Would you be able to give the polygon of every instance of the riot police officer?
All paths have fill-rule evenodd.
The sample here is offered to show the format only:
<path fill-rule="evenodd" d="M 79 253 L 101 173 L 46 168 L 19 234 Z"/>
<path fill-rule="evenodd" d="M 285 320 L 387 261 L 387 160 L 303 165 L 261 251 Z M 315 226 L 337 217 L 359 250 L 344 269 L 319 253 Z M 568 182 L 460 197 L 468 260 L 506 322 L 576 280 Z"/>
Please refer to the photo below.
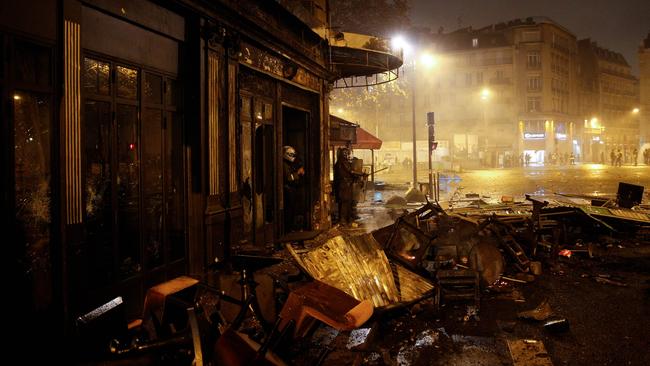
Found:
<path fill-rule="evenodd" d="M 337 160 L 334 166 L 334 188 L 335 198 L 338 204 L 340 223 L 347 224 L 352 221 L 353 197 L 353 183 L 365 174 L 354 171 L 350 159 L 350 150 L 347 148 L 340 148 L 337 153 Z"/>
<path fill-rule="evenodd" d="M 298 203 L 299 189 L 305 173 L 304 167 L 297 157 L 296 150 L 290 146 L 283 146 L 283 181 L 285 230 L 288 232 L 300 229 L 302 224 L 301 222 L 304 218 L 298 214 L 296 207 Z"/>

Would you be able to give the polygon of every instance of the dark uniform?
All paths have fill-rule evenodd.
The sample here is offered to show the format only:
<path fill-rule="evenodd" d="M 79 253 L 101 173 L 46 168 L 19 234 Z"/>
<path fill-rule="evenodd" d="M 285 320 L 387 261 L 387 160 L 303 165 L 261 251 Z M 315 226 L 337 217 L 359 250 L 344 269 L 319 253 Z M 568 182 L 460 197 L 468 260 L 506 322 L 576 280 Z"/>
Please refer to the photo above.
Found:
<path fill-rule="evenodd" d="M 299 203 L 299 187 L 301 183 L 304 172 L 302 165 L 298 160 L 291 162 L 285 159 L 283 162 L 283 187 L 284 199 L 285 227 L 287 232 L 301 229 L 304 219 L 304 217 L 296 215 L 298 211 L 296 207 Z"/>
<path fill-rule="evenodd" d="M 348 156 L 349 152 L 344 149 L 339 149 L 338 158 L 334 166 L 334 193 L 338 204 L 340 223 L 350 223 L 352 220 L 353 194 L 353 183 L 363 174 L 353 170 Z"/>

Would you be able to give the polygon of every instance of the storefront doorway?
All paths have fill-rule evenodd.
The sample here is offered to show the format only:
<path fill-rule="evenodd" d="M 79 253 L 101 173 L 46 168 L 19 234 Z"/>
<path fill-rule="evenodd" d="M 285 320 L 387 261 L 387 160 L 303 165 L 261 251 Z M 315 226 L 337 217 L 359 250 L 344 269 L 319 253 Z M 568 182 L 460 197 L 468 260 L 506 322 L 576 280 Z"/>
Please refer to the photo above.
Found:
<path fill-rule="evenodd" d="M 308 142 L 308 135 L 310 115 L 308 111 L 303 110 L 284 105 L 282 109 L 283 129 L 283 145 L 292 147 L 296 150 L 297 156 L 294 165 L 302 165 L 306 174 L 301 177 L 297 185 L 289 192 L 285 189 L 283 200 L 284 215 L 283 220 L 283 232 L 286 233 L 292 231 L 304 230 L 310 228 L 310 216 L 309 211 L 311 199 L 310 192 L 311 177 L 315 176 L 309 158 L 311 153 Z"/>
<path fill-rule="evenodd" d="M 524 150 L 524 163 L 525 165 L 534 166 L 539 166 L 544 165 L 545 154 L 545 150 Z M 529 157 L 528 159 L 525 157 Z"/>

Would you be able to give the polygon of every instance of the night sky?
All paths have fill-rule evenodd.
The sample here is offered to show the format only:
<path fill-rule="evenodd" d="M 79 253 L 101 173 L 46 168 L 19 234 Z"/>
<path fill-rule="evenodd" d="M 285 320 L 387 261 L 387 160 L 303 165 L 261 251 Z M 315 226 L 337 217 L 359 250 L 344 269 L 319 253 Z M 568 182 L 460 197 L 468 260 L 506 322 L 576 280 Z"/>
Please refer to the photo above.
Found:
<path fill-rule="evenodd" d="M 637 51 L 640 43 L 650 31 L 650 0 L 485 0 L 411 0 L 411 18 L 414 25 L 430 27 L 435 32 L 441 25 L 447 33 L 459 28 L 459 17 L 462 27 L 480 28 L 490 24 L 531 16 L 547 16 L 570 30 L 579 39 L 590 38 L 603 47 L 622 53 L 632 67 L 632 71 L 638 78 L 638 62 Z"/>

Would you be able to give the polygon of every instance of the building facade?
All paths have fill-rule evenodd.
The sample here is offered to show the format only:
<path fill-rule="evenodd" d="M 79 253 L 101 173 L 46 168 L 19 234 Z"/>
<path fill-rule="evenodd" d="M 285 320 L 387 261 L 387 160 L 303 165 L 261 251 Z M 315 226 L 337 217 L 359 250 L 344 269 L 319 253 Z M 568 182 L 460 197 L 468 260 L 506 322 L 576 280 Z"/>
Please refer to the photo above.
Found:
<path fill-rule="evenodd" d="M 416 129 L 419 160 L 426 159 L 427 133 L 426 112 L 435 112 L 435 138 L 441 142 L 437 155 L 466 167 L 500 167 L 521 165 L 527 161 L 531 164 L 568 164 L 572 154 L 575 161 L 592 162 L 605 162 L 612 150 L 621 150 L 625 162 L 632 163 L 634 148 L 639 154 L 639 122 L 646 108 L 637 108 L 639 92 L 646 84 L 639 85 L 624 57 L 619 53 L 602 48 L 590 40 L 578 41 L 573 33 L 558 23 L 543 17 L 530 17 L 474 29 L 470 27 L 447 33 L 416 32 L 416 44 L 397 84 L 401 88 L 392 97 L 379 100 L 386 113 L 368 111 L 356 118 L 364 125 L 376 126 L 376 131 L 392 154 L 412 151 L 412 124 Z M 425 54 L 433 55 L 436 64 L 428 68 L 418 59 Z M 648 52 L 642 47 L 639 52 L 641 60 Z"/>
<path fill-rule="evenodd" d="M 491 25 L 480 29 L 467 28 L 446 34 L 434 35 L 435 54 L 440 55 L 442 64 L 437 73 L 436 85 L 431 90 L 434 96 L 431 106 L 438 116 L 438 129 L 442 138 L 447 137 L 452 143 L 452 148 L 473 160 L 478 158 L 483 166 L 512 166 L 522 164 L 524 155 L 528 155 L 531 163 L 543 163 L 551 159 L 559 161 L 572 153 L 580 154 L 573 143 L 576 135 L 577 114 L 577 46 L 575 36 L 567 29 L 547 18 L 535 17 Z M 467 130 L 472 138 L 464 137 L 463 129 Z M 462 141 L 479 141 L 468 145 Z"/>
<path fill-rule="evenodd" d="M 632 163 L 634 158 L 633 151 L 639 149 L 639 132 L 638 107 L 638 80 L 632 75 L 630 66 L 621 54 L 601 47 L 589 39 L 579 40 L 580 76 L 580 114 L 583 120 L 583 139 L 581 144 L 587 161 L 604 163 L 609 162 L 612 151 L 621 151 L 624 163 Z"/>
<path fill-rule="evenodd" d="M 27 335 L 40 328 L 32 343 L 44 345 L 49 337 L 69 339 L 75 317 L 117 296 L 123 296 L 129 318 L 140 314 L 146 288 L 181 274 L 202 275 L 215 258 L 224 260 L 243 243 L 261 247 L 275 242 L 286 231 L 289 218 L 303 230 L 329 227 L 328 93 L 331 84 L 341 76 L 366 75 L 368 70 L 345 70 L 345 61 L 333 68 L 327 30 L 327 1 L 148 1 L 66 0 L 46 2 L 28 0 L 0 4 L 0 112 L 2 119 L 2 197 L 3 231 L 13 238 L 9 247 L 10 268 L 18 298 L 16 308 L 26 321 L 22 328 Z M 293 145 L 306 170 L 299 202 L 283 201 L 282 146 Z M 288 204 L 294 205 L 295 218 L 283 215 Z"/>
<path fill-rule="evenodd" d="M 640 98 L 639 111 L 639 118 L 641 141 L 644 144 L 650 142 L 650 32 L 641 43 L 638 50 L 638 58 L 640 70 L 639 81 Z"/>

